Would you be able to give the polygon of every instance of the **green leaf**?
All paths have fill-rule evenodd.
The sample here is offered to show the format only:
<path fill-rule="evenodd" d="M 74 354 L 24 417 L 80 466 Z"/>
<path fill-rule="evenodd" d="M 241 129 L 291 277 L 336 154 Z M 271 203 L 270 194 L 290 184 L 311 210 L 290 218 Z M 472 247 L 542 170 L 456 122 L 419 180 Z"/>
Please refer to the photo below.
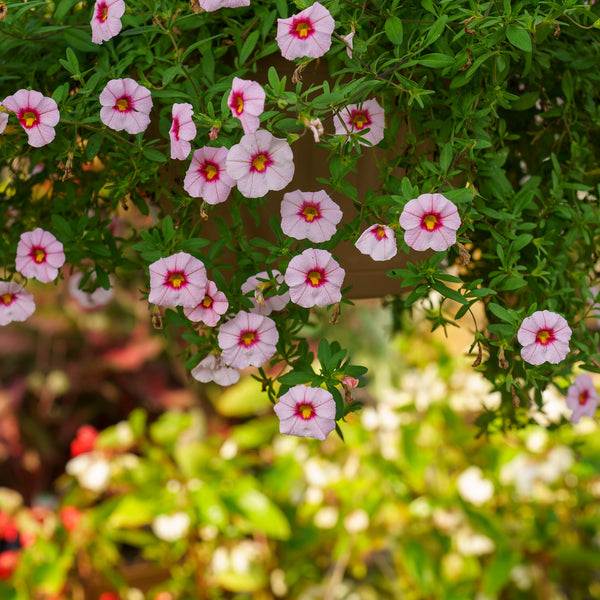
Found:
<path fill-rule="evenodd" d="M 72 69 L 73 74 L 74 73 L 79 73 L 79 66 L 77 56 L 76 56 L 74 51 L 69 47 L 66 51 L 67 60 Z"/>
<path fill-rule="evenodd" d="M 438 53 L 432 53 L 425 56 L 421 57 L 416 61 L 423 66 L 434 68 L 439 68 L 449 66 L 454 64 L 455 60 L 453 57 L 444 54 Z"/>
<path fill-rule="evenodd" d="M 532 52 L 532 43 L 530 34 L 525 29 L 519 25 L 512 23 L 507 26 L 506 35 L 509 42 L 517 48 L 525 52 Z"/>
<path fill-rule="evenodd" d="M 149 160 L 156 162 L 165 162 L 168 160 L 166 156 L 158 150 L 151 148 L 143 148 L 142 151 L 143 155 Z"/>
<path fill-rule="evenodd" d="M 292 371 L 282 376 L 279 377 L 278 380 L 282 385 L 291 386 L 307 383 L 311 382 L 315 374 L 301 371 Z"/>
<path fill-rule="evenodd" d="M 401 45 L 403 40 L 403 26 L 402 22 L 400 18 L 396 16 L 392 16 L 386 19 L 384 27 L 386 36 L 392 44 Z"/>
<path fill-rule="evenodd" d="M 259 533 L 263 533 L 275 539 L 281 540 L 285 540 L 289 538 L 291 534 L 291 528 L 283 512 L 265 495 L 257 489 L 251 488 L 241 492 L 235 500 L 236 505 L 249 522 L 253 530 Z"/>
<path fill-rule="evenodd" d="M 88 160 L 93 160 L 97 156 L 103 141 L 103 133 L 98 132 L 92 135 L 87 141 L 85 148 L 85 155 Z"/>
<path fill-rule="evenodd" d="M 420 49 L 422 50 L 432 44 L 440 37 L 443 32 L 445 28 L 446 23 L 448 20 L 448 15 L 443 15 L 439 17 L 429 30 L 425 41 L 423 45 Z"/>
<path fill-rule="evenodd" d="M 260 36 L 260 32 L 257 30 L 255 30 L 247 37 L 241 49 L 239 56 L 239 64 L 244 65 L 252 53 Z"/>
<path fill-rule="evenodd" d="M 488 305 L 488 309 L 497 317 L 501 320 L 509 323 L 513 323 L 514 321 L 511 316 L 509 312 L 503 307 L 491 301 Z"/>
<path fill-rule="evenodd" d="M 155 514 L 154 508 L 150 498 L 145 494 L 138 496 L 130 493 L 121 498 L 110 515 L 107 522 L 110 527 L 118 529 L 128 527 L 137 527 L 150 524 Z"/>

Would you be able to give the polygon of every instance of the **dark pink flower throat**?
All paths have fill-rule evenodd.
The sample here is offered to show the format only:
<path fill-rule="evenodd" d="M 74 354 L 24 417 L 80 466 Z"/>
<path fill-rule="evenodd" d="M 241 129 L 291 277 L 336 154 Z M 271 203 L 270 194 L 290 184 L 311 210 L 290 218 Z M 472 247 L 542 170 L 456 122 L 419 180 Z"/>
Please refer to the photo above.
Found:
<path fill-rule="evenodd" d="M 435 231 L 442 227 L 443 224 L 441 214 L 434 212 L 429 212 L 422 216 L 420 225 L 421 229 L 426 231 L 431 232 Z"/>

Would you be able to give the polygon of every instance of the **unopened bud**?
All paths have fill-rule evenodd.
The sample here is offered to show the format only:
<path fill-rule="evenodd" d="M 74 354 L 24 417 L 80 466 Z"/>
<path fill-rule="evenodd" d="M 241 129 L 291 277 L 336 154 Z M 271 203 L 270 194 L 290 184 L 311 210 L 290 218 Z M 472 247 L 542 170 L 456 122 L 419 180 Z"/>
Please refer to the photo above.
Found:
<path fill-rule="evenodd" d="M 219 127 L 215 126 L 214 126 L 210 128 L 209 136 L 210 140 L 216 140 L 218 136 L 219 132 Z"/>

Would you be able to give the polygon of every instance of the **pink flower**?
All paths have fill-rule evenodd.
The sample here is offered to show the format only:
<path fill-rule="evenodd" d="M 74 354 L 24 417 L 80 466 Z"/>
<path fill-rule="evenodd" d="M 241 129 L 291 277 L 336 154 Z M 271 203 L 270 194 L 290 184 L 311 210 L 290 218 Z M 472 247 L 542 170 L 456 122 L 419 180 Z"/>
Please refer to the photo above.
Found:
<path fill-rule="evenodd" d="M 225 386 L 231 385 L 240 380 L 240 374 L 238 370 L 226 365 L 221 356 L 216 354 L 211 353 L 199 362 L 197 366 L 191 371 L 192 376 L 198 381 L 205 383 L 212 381 L 220 385 Z"/>
<path fill-rule="evenodd" d="M 293 152 L 286 140 L 276 138 L 269 132 L 265 130 L 258 130 L 254 133 L 244 135 L 241 139 L 239 144 L 235 145 L 229 150 L 226 163 L 227 174 L 236 181 L 237 186 L 242 195 L 249 198 L 264 197 L 269 190 L 280 190 L 287 186 L 294 176 Z"/>
<path fill-rule="evenodd" d="M 191 104 L 187 103 L 175 103 L 172 107 L 172 125 L 169 132 L 171 145 L 171 159 L 185 160 L 189 155 L 191 151 L 191 146 L 190 141 L 194 139 L 196 135 L 196 127 L 192 120 L 193 112 L 193 108 Z"/>
<path fill-rule="evenodd" d="M 216 284 L 212 281 L 208 281 L 204 297 L 195 307 L 184 307 L 184 313 L 186 317 L 195 322 L 202 322 L 210 327 L 214 327 L 217 323 L 222 315 L 227 311 L 229 304 L 225 294 L 222 292 L 218 291 Z"/>
<path fill-rule="evenodd" d="M 336 225 L 341 221 L 343 214 L 339 207 L 328 195 L 324 190 L 313 192 L 304 192 L 297 190 L 285 194 L 281 205 L 282 229 L 285 234 L 296 239 L 308 239 L 316 244 L 329 240 L 336 233 Z"/>
<path fill-rule="evenodd" d="M 0 325 L 6 325 L 11 322 L 16 321 L 25 321 L 35 310 L 35 304 L 32 294 L 25 291 L 23 287 L 15 282 L 5 281 L 0 281 Z"/>
<path fill-rule="evenodd" d="M 331 393 L 324 389 L 311 387 L 303 385 L 296 385 L 283 395 L 275 405 L 274 410 L 280 420 L 280 433 L 302 437 L 313 437 L 320 440 L 325 440 L 327 436 L 335 427 L 336 404 Z"/>
<path fill-rule="evenodd" d="M 385 225 L 375 224 L 366 229 L 355 243 L 356 248 L 363 254 L 369 255 L 374 261 L 384 261 L 389 260 L 397 254 L 397 246 L 395 233 L 391 228 Z"/>
<path fill-rule="evenodd" d="M 523 347 L 521 354 L 522 358 L 527 362 L 534 365 L 539 365 L 545 362 L 556 364 L 562 361 L 567 355 L 569 351 L 569 343 L 572 333 L 564 317 L 556 313 L 545 310 L 535 312 L 530 316 L 524 319 L 519 329 L 517 336 L 519 342 Z"/>
<path fill-rule="evenodd" d="M 35 278 L 42 282 L 47 283 L 56 279 L 60 268 L 66 262 L 62 244 L 53 234 L 37 227 L 34 231 L 22 233 L 17 247 L 16 268 L 26 278 Z"/>
<path fill-rule="evenodd" d="M 260 116 L 264 110 L 265 98 L 265 92 L 261 86 L 257 82 L 234 77 L 232 84 L 232 89 L 228 98 L 228 106 L 231 108 L 233 116 L 239 119 L 242 125 L 245 134 L 254 133 L 258 128 L 260 124 Z"/>
<path fill-rule="evenodd" d="M 568 389 L 566 399 L 567 405 L 573 412 L 570 418 L 573 423 L 578 423 L 582 416 L 594 417 L 598 404 L 599 398 L 590 375 L 583 374 L 576 377 L 573 384 Z"/>
<path fill-rule="evenodd" d="M 350 389 L 356 388 L 359 384 L 360 383 L 359 379 L 347 375 L 342 377 L 341 382 L 344 387 Z"/>
<path fill-rule="evenodd" d="M 69 293 L 74 300 L 84 309 L 89 310 L 94 310 L 102 307 L 109 303 L 114 298 L 114 290 L 111 286 L 108 290 L 99 285 L 93 292 L 88 292 L 83 290 L 79 287 L 84 276 L 84 272 L 76 272 L 69 278 Z M 97 280 L 97 274 L 93 271 L 90 275 L 89 280 L 92 284 Z"/>
<path fill-rule="evenodd" d="M 351 104 L 344 108 L 340 112 L 341 118 L 337 115 L 334 116 L 335 133 L 338 135 L 348 135 L 354 132 L 360 132 L 368 129 L 370 130 L 358 137 L 360 145 L 376 145 L 383 139 L 385 126 L 385 113 L 383 109 L 375 99 L 365 100 L 362 104 Z"/>
<path fill-rule="evenodd" d="M 231 189 L 235 186 L 235 182 L 226 171 L 226 161 L 229 151 L 224 147 L 215 148 L 209 147 L 204 147 L 195 151 L 184 180 L 184 188 L 191 197 L 199 197 L 209 204 L 214 205 L 224 202 L 229 196 Z"/>
<path fill-rule="evenodd" d="M 198 259 L 185 252 L 180 252 L 165 258 L 160 258 L 149 266 L 150 276 L 150 290 L 148 302 L 154 304 L 172 307 L 176 306 L 191 307 L 196 307 L 205 297 L 208 283 L 204 264 Z"/>
<path fill-rule="evenodd" d="M 246 295 L 253 290 L 254 295 L 250 298 L 254 307 L 250 312 L 263 315 L 267 315 L 274 311 L 282 310 L 288 304 L 290 297 L 287 291 L 282 294 L 265 297 L 265 292 L 267 292 L 283 283 L 283 275 L 277 270 L 272 270 L 272 278 L 266 270 L 248 278 L 241 287 L 242 293 Z"/>
<path fill-rule="evenodd" d="M 324 128 L 319 118 L 315 118 L 308 121 L 308 126 L 313 134 L 313 136 L 315 143 L 319 142 L 321 137 L 324 133 Z"/>
<path fill-rule="evenodd" d="M 90 23 L 92 30 L 92 43 L 101 44 L 106 41 L 119 34 L 122 27 L 121 18 L 125 12 L 125 4 L 123 0 L 96 0 L 93 15 Z"/>
<path fill-rule="evenodd" d="M 75 439 L 71 441 L 70 449 L 72 458 L 92 451 L 95 447 L 99 432 L 96 428 L 90 425 L 82 425 L 77 430 Z"/>
<path fill-rule="evenodd" d="M 55 137 L 54 127 L 60 121 L 60 114 L 56 102 L 51 98 L 43 96 L 39 91 L 21 89 L 13 95 L 6 97 L 3 101 L 3 106 L 16 114 L 18 121 L 25 130 L 28 136 L 28 143 L 34 147 L 41 147 L 53 141 Z"/>
<path fill-rule="evenodd" d="M 345 36 L 342 37 L 342 41 L 346 46 L 346 51 L 349 58 L 352 58 L 353 52 L 353 38 L 355 34 L 356 33 L 353 29 L 350 33 Z"/>
<path fill-rule="evenodd" d="M 235 8 L 249 6 L 250 4 L 250 0 L 199 0 L 199 5 L 204 11 L 211 12 L 218 10 L 222 8 Z"/>
<path fill-rule="evenodd" d="M 258 367 L 263 365 L 274 356 L 279 335 L 273 320 L 266 316 L 241 311 L 231 320 L 221 325 L 218 337 L 218 343 L 222 351 L 222 359 L 232 367 L 242 369 L 252 365 Z"/>
<path fill-rule="evenodd" d="M 108 82 L 99 97 L 102 108 L 100 112 L 100 118 L 105 125 L 116 131 L 124 130 L 128 133 L 135 134 L 145 131 L 150 122 L 149 114 L 152 107 L 151 92 L 130 78 L 124 79 L 114 79 Z"/>
<path fill-rule="evenodd" d="M 300 254 L 292 258 L 285 273 L 285 281 L 290 288 L 291 301 L 303 307 L 322 306 L 333 304 L 341 300 L 341 286 L 344 280 L 345 272 L 327 250 L 309 248 Z"/>
<path fill-rule="evenodd" d="M 5 129 L 8 122 L 9 116 L 8 112 L 4 112 L 1 108 L 2 106 L 2 102 L 0 102 L 0 134 L 3 134 Z"/>
<path fill-rule="evenodd" d="M 278 26 L 276 40 L 280 48 L 283 57 L 289 60 L 301 57 L 308 57 L 317 58 L 324 55 L 329 49 L 331 45 L 331 37 L 335 26 L 335 22 L 329 11 L 316 1 L 313 5 L 287 19 L 278 18 Z"/>
<path fill-rule="evenodd" d="M 407 245 L 416 250 L 422 251 L 430 248 L 436 251 L 445 251 L 456 242 L 456 231 L 460 225 L 460 218 L 456 206 L 442 194 L 435 193 L 433 194 L 422 194 L 418 198 L 410 200 L 405 206 L 399 220 L 400 224 L 405 230 L 404 238 Z"/>

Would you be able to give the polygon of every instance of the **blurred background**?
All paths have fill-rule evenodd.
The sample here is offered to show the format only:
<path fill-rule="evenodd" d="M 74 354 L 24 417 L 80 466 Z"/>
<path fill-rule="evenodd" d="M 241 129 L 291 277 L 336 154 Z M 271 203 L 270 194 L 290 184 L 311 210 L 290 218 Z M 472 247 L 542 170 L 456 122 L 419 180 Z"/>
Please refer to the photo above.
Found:
<path fill-rule="evenodd" d="M 471 365 L 469 328 L 430 332 L 425 307 L 415 307 L 411 316 L 398 309 L 394 299 L 363 301 L 343 310 L 335 326 L 324 312 L 313 311 L 307 333 L 315 351 L 323 335 L 355 349 L 352 362 L 370 367 L 362 386 L 347 391 L 347 399 L 359 400 L 364 407 L 341 424 L 344 441 L 333 431 L 325 442 L 280 435 L 271 403 L 248 368 L 238 384 L 226 388 L 194 381 L 183 365 L 191 352 L 174 327 L 154 329 L 149 310 L 136 291 L 115 287 L 113 299 L 100 308 L 86 308 L 69 293 L 67 281 L 34 289 L 38 310 L 28 321 L 0 328 L 0 598 L 12 600 L 109 600 L 266 599 L 335 600 L 455 600 L 600 599 L 600 473 L 600 443 L 596 421 L 586 418 L 572 426 L 563 393 L 549 387 L 544 393 L 544 410 L 532 410 L 526 427 L 513 430 L 509 416 L 491 416 L 501 398 Z"/>

